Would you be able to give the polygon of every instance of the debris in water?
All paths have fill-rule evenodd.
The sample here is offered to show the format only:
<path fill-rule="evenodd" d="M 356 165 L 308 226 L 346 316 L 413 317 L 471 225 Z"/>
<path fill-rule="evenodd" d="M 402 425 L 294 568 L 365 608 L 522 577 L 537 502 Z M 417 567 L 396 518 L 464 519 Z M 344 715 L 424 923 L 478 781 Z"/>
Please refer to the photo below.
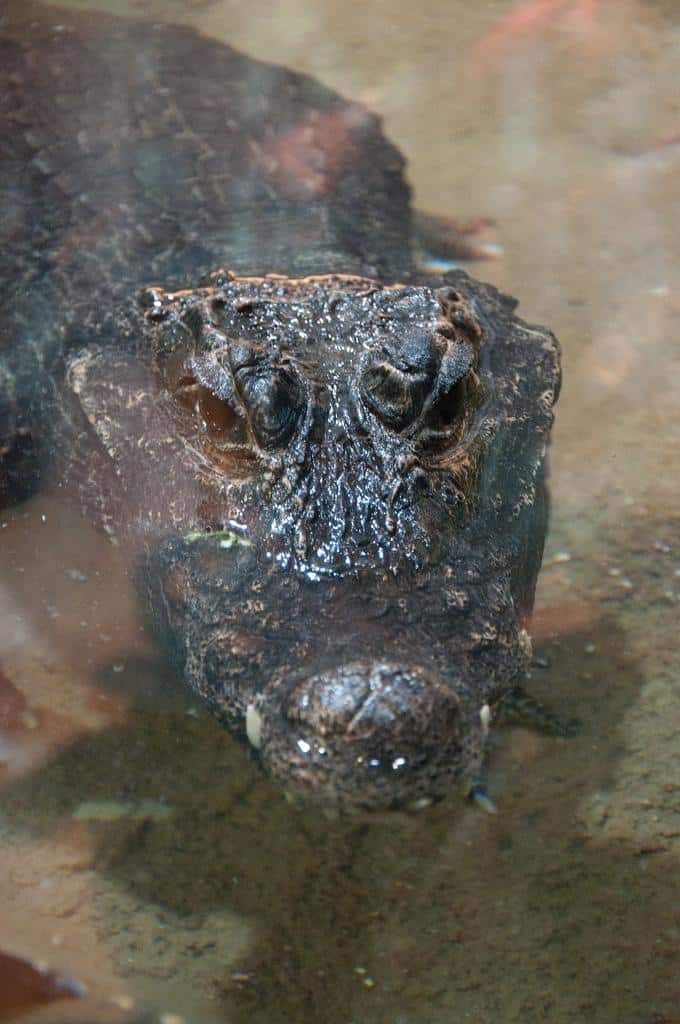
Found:
<path fill-rule="evenodd" d="M 172 813 L 171 808 L 159 801 L 148 799 L 137 802 L 109 800 L 88 800 L 81 803 L 72 814 L 73 820 L 106 822 L 124 819 L 133 820 L 162 820 L 168 818 Z"/>
<path fill-rule="evenodd" d="M 20 1013 L 32 1010 L 38 1006 L 58 1000 L 80 998 L 84 993 L 83 987 L 77 981 L 58 977 L 43 967 L 7 953 L 0 951 L 0 1020 L 10 1020 Z"/>

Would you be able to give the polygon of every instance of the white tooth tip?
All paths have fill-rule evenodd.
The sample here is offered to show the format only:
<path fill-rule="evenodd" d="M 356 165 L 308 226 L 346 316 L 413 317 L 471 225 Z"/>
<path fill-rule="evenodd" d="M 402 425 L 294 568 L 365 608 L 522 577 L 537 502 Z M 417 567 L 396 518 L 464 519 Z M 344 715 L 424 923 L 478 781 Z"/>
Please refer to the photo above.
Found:
<path fill-rule="evenodd" d="M 262 722 L 262 717 L 254 704 L 248 704 L 246 711 L 246 732 L 248 740 L 254 748 L 259 750 L 261 746 Z"/>
<path fill-rule="evenodd" d="M 422 797 L 415 800 L 408 805 L 408 810 L 415 812 L 421 811 L 425 809 L 430 806 L 433 802 L 431 798 L 426 797 Z"/>
<path fill-rule="evenodd" d="M 497 814 L 497 810 L 496 806 L 489 796 L 483 791 L 479 789 L 475 789 L 472 794 L 472 798 L 477 805 L 488 814 Z"/>

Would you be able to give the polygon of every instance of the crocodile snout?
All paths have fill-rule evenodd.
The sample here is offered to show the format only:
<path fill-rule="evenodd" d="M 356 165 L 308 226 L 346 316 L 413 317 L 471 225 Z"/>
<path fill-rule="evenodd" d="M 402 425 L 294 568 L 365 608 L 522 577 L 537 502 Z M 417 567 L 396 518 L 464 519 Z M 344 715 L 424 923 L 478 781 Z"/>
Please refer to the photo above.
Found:
<path fill-rule="evenodd" d="M 344 737 L 345 741 L 361 745 L 366 744 L 375 750 L 401 743 L 407 747 L 430 731 L 434 720 L 447 732 L 457 729 L 459 699 L 452 689 L 441 684 L 420 667 L 405 667 L 389 662 L 352 662 L 306 678 L 293 689 L 286 703 L 286 717 L 293 726 L 324 738 Z"/>
<path fill-rule="evenodd" d="M 272 776 L 279 778 L 293 792 L 324 797 L 329 804 L 370 806 L 418 803 L 423 797 L 432 798 L 434 779 L 450 783 L 451 777 L 460 777 L 462 763 L 469 764 L 471 748 L 482 757 L 483 739 L 477 723 L 471 731 L 454 688 L 421 666 L 406 666 L 387 661 L 351 661 L 305 677 L 291 686 L 281 704 L 263 694 L 255 714 L 260 754 Z M 272 688 L 272 695 L 281 693 L 280 682 Z"/>

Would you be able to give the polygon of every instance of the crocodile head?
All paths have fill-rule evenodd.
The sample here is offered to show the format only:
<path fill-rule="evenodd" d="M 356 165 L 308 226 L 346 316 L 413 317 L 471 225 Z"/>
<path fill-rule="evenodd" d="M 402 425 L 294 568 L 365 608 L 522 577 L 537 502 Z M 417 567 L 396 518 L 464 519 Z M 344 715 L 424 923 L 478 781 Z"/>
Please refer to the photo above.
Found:
<path fill-rule="evenodd" d="M 530 651 L 524 622 L 530 612 L 546 526 L 544 457 L 559 380 L 558 348 L 552 335 L 513 316 L 514 302 L 460 273 L 425 284 L 387 284 L 352 276 L 246 278 L 219 271 L 197 290 L 146 292 L 143 323 L 128 355 L 88 349 L 70 365 L 71 392 L 114 466 L 132 527 L 147 540 L 142 579 L 154 617 L 165 634 L 187 680 L 225 724 L 251 742 L 269 772 L 292 791 L 349 809 L 423 804 L 458 782 L 470 789 L 477 775 L 494 706 L 526 671 Z"/>

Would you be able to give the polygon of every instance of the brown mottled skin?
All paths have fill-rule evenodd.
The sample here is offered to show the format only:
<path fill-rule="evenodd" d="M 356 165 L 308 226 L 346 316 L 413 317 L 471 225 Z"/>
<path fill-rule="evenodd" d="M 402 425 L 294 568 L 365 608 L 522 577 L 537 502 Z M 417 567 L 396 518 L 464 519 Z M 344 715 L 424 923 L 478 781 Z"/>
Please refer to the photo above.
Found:
<path fill-rule="evenodd" d="M 256 745 L 265 768 L 292 792 L 347 809 L 416 805 L 477 781 L 489 718 L 522 685 L 531 651 L 526 629 L 546 530 L 545 452 L 560 380 L 558 344 L 551 334 L 514 316 L 515 301 L 457 271 L 438 278 L 418 270 L 403 160 L 372 115 L 301 75 L 264 65 L 184 29 L 8 3 L 0 16 L 0 277 L 0 499 L 17 501 L 50 476 L 78 496 L 83 512 L 115 537 L 134 565 L 148 608 L 185 678 L 231 731 Z"/>

